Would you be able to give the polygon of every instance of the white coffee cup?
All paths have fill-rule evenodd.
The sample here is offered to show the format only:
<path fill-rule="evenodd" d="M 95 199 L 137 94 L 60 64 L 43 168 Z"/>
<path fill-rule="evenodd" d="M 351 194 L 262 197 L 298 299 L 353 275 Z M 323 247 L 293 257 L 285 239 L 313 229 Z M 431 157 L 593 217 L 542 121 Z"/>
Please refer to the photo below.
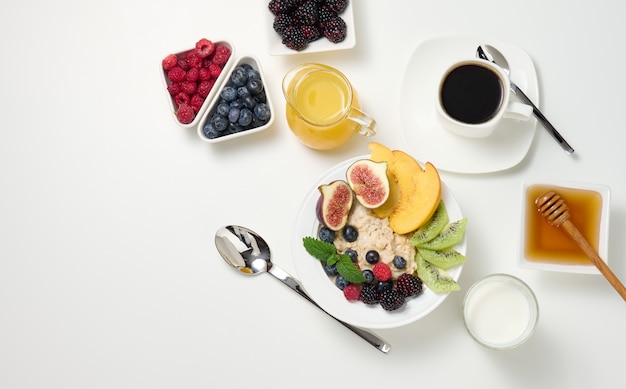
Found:
<path fill-rule="evenodd" d="M 436 104 L 436 111 L 439 122 L 445 129 L 462 136 L 476 138 L 489 136 L 496 129 L 503 119 L 528 120 L 532 114 L 532 106 L 511 99 L 510 80 L 507 73 L 503 69 L 489 61 L 481 59 L 467 59 L 452 64 L 442 75 L 439 86 Z"/>

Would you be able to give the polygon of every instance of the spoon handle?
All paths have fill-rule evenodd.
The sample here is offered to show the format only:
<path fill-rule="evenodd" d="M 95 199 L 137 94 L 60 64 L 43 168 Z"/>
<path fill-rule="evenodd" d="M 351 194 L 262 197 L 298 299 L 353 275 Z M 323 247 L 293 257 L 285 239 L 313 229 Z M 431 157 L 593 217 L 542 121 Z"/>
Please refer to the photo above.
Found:
<path fill-rule="evenodd" d="M 510 86 L 512 91 L 519 97 L 527 104 L 533 107 L 533 113 L 540 122 L 544 127 L 553 137 L 567 154 L 572 154 L 574 150 L 555 128 L 529 98 L 515 83 L 511 81 Z"/>
<path fill-rule="evenodd" d="M 333 318 L 350 330 L 365 340 L 383 353 L 386 353 L 390 350 L 391 346 L 374 334 L 366 330 L 353 326 L 338 319 L 326 311 L 304 292 L 299 282 L 286 272 L 275 265 L 272 265 L 268 272 L 314 305 Z"/>

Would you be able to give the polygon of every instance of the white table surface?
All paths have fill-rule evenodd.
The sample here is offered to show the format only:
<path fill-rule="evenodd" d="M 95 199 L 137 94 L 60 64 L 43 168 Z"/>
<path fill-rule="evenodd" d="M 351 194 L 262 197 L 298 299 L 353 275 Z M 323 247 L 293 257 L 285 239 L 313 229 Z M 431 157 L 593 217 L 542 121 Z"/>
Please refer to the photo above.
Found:
<path fill-rule="evenodd" d="M 623 122 L 625 3 L 614 0 L 588 2 L 485 0 L 398 1 L 354 0 L 357 46 L 350 51 L 273 58 L 267 52 L 260 0 L 206 1 L 110 1 L 97 4 L 65 0 L 50 2 L 27 0 L 6 5 L 0 17 L 2 125 L 0 140 L 0 388 L 116 388 L 371 387 L 556 388 L 620 387 L 624 380 L 622 350 L 626 349 L 626 304 L 601 276 L 546 273 L 520 269 L 515 263 L 519 243 L 521 182 L 528 178 L 563 179 L 605 184 L 612 188 L 609 261 L 617 276 L 626 280 L 626 183 L 624 179 Z M 451 295 L 436 311 L 419 321 L 400 328 L 374 331 L 393 345 L 389 355 L 378 352 L 271 277 L 245 278 L 224 264 L 213 244 L 214 232 L 224 224 L 242 224 L 262 234 L 271 246 L 275 264 L 295 275 L 290 249 L 293 225 L 302 200 L 315 179 L 336 163 L 367 152 L 367 138 L 355 139 L 347 148 L 325 153 L 308 150 L 292 136 L 285 122 L 279 81 L 290 67 L 306 61 L 319 61 L 343 70 L 359 90 L 364 106 L 378 121 L 380 128 L 375 140 L 394 148 L 403 148 L 398 110 L 400 85 L 407 61 L 418 42 L 442 34 L 476 34 L 513 43 L 525 49 L 535 62 L 540 84 L 540 106 L 576 150 L 575 156 L 567 156 L 540 126 L 527 156 L 518 166 L 500 173 L 469 175 L 440 172 L 468 218 L 468 261 L 459 280 L 465 291 L 475 280 L 494 272 L 512 273 L 527 281 L 538 297 L 542 315 L 534 337 L 518 349 L 499 353 L 481 347 L 468 336 L 461 321 L 462 292 Z M 278 117 L 271 130 L 227 143 L 202 143 L 193 130 L 180 129 L 169 114 L 159 73 L 160 60 L 167 54 L 188 47 L 201 37 L 232 40 L 239 55 L 252 54 L 261 60 Z"/>

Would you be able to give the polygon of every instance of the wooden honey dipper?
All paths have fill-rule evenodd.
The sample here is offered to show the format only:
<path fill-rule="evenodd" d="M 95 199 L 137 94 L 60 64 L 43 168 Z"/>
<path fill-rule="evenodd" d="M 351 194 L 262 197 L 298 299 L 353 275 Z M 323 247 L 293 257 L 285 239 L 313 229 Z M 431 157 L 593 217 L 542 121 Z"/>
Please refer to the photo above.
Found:
<path fill-rule="evenodd" d="M 601 258 L 574 224 L 570 220 L 570 215 L 569 208 L 560 195 L 552 191 L 550 191 L 536 198 L 535 203 L 538 210 L 547 220 L 550 225 L 557 227 L 562 227 L 587 256 L 626 302 L 626 289 L 624 286 L 608 266 Z"/>

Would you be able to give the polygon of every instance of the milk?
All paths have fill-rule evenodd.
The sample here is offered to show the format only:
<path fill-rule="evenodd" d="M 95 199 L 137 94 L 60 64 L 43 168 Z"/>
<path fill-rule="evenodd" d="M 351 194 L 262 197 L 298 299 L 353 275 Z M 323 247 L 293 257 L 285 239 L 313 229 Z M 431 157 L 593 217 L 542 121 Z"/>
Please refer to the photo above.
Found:
<path fill-rule="evenodd" d="M 495 277 L 489 277 L 476 284 L 467 295 L 464 307 L 464 318 L 467 329 L 480 343 L 493 348 L 509 348 L 521 343 L 531 334 L 537 318 L 537 309 L 533 294 L 525 285 L 515 278 L 510 279 L 503 275 L 499 275 Z"/>

